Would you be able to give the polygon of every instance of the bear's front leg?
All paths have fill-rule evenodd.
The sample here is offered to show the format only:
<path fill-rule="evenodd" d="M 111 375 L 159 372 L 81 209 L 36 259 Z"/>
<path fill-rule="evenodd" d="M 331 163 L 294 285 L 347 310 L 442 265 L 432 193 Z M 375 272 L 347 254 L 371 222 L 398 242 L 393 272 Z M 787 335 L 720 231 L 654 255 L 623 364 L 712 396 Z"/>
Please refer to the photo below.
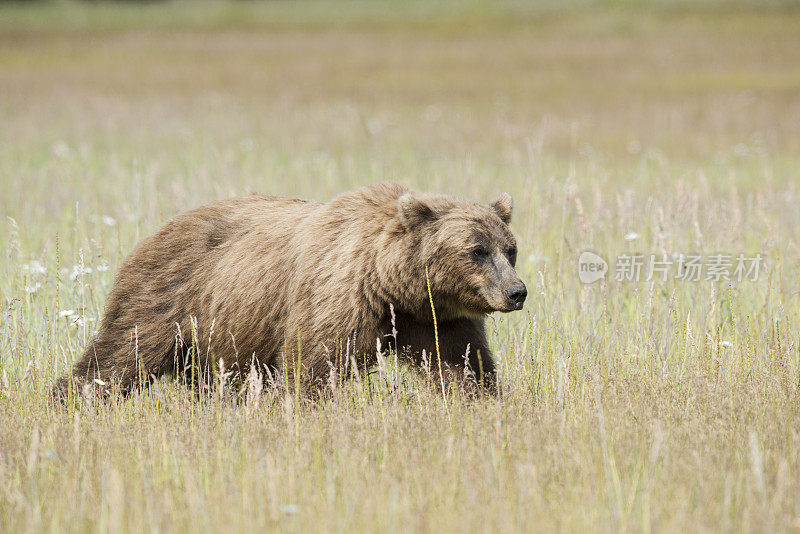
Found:
<path fill-rule="evenodd" d="M 462 318 L 440 322 L 437 326 L 439 354 L 441 358 L 443 370 L 457 378 L 465 375 L 464 371 L 465 363 L 469 366 L 477 384 L 482 385 L 485 390 L 493 394 L 497 392 L 495 363 L 486 338 L 485 327 L 482 319 Z M 425 350 L 433 372 L 438 373 L 436 334 L 433 323 L 423 323 L 397 318 L 397 342 L 401 354 L 408 353 L 417 364 L 421 364 L 421 352 Z"/>

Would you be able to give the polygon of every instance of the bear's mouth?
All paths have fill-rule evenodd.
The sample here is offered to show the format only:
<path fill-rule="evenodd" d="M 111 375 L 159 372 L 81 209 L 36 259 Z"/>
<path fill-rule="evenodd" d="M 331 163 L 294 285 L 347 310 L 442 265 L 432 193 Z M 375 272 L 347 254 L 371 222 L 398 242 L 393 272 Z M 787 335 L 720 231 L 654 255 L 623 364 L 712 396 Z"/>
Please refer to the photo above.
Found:
<path fill-rule="evenodd" d="M 494 311 L 498 311 L 502 313 L 509 313 L 523 309 L 524 305 L 524 302 L 521 302 L 517 303 L 513 303 L 503 308 Z"/>
<path fill-rule="evenodd" d="M 485 314 L 496 312 L 508 313 L 521 310 L 524 306 L 524 301 L 515 302 L 504 298 L 502 303 L 493 302 L 487 300 L 485 308 L 481 311 Z"/>
<path fill-rule="evenodd" d="M 491 313 L 495 312 L 506 313 L 510 313 L 516 311 L 522 310 L 524 306 L 524 301 L 515 302 L 506 300 L 503 304 L 500 305 L 488 303 L 487 310 L 483 313 Z"/>

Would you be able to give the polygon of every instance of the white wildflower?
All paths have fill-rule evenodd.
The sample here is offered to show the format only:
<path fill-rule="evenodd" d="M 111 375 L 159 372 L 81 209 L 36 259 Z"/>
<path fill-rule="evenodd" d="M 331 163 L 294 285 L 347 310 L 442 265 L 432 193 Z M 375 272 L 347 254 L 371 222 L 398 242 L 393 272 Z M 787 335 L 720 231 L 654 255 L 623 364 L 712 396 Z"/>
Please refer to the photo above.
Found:
<path fill-rule="evenodd" d="M 70 148 L 68 144 L 61 139 L 53 144 L 51 148 L 51 152 L 57 157 L 61 158 L 65 158 L 70 155 Z"/>
<path fill-rule="evenodd" d="M 46 274 L 47 271 L 45 267 L 40 261 L 36 260 L 32 260 L 27 264 L 23 266 L 23 271 L 31 274 L 42 275 Z"/>
<path fill-rule="evenodd" d="M 71 309 L 66 309 L 68 310 L 61 310 L 58 315 L 60 318 L 69 317 L 76 314 L 75 310 Z"/>
<path fill-rule="evenodd" d="M 639 234 L 635 232 L 630 232 L 626 234 L 625 233 L 624 239 L 627 241 L 633 241 L 639 238 Z"/>
<path fill-rule="evenodd" d="M 70 276 L 70 280 L 74 281 L 81 276 L 86 274 L 90 274 L 93 268 L 80 265 L 75 265 L 72 269 Z"/>
<path fill-rule="evenodd" d="M 75 327 L 78 328 L 82 327 L 86 325 L 88 321 L 87 320 L 83 315 L 77 315 L 71 324 Z"/>
<path fill-rule="evenodd" d="M 367 129 L 370 134 L 374 136 L 379 134 L 383 131 L 384 127 L 383 123 L 380 119 L 376 118 L 371 118 L 366 121 Z"/>
<path fill-rule="evenodd" d="M 536 262 L 549 263 L 551 259 L 547 256 L 538 256 L 535 254 L 530 254 L 528 257 L 528 261 L 531 262 Z"/>
<path fill-rule="evenodd" d="M 112 227 L 116 225 L 116 221 L 113 217 L 105 215 L 101 218 L 103 224 L 107 226 Z"/>
<path fill-rule="evenodd" d="M 25 291 L 30 294 L 36 293 L 41 287 L 41 283 L 37 282 L 34 284 L 25 286 Z"/>

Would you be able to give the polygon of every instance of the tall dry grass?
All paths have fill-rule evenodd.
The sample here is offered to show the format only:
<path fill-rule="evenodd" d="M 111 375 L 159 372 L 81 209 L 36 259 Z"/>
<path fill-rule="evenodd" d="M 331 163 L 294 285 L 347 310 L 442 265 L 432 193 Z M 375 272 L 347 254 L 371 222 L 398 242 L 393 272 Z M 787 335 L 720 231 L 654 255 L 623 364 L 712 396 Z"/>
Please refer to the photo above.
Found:
<path fill-rule="evenodd" d="M 788 531 L 800 528 L 798 368 L 798 155 L 800 151 L 800 19 L 787 3 L 765 13 L 737 3 L 605 9 L 603 5 L 456 7 L 445 3 L 386 12 L 316 2 L 305 10 L 285 4 L 204 4 L 191 12 L 176 4 L 147 7 L 63 4 L 0 6 L 0 484 L 0 532 L 109 530 L 472 531 Z M 326 200 L 342 190 L 383 179 L 489 200 L 505 189 L 515 195 L 520 272 L 531 292 L 523 312 L 490 318 L 491 339 L 500 363 L 502 399 L 465 400 L 452 390 L 443 400 L 418 374 L 394 368 L 391 360 L 318 403 L 283 398 L 251 377 L 239 390 L 229 384 L 198 400 L 169 378 L 132 397 L 89 407 L 57 409 L 45 402 L 49 387 L 77 356 L 98 322 L 114 271 L 134 244 L 175 213 L 212 199 L 258 191 Z M 580 284 L 576 270 L 577 255 L 587 248 L 611 260 L 621 253 L 762 253 L 767 262 L 757 282 L 661 282 Z"/>

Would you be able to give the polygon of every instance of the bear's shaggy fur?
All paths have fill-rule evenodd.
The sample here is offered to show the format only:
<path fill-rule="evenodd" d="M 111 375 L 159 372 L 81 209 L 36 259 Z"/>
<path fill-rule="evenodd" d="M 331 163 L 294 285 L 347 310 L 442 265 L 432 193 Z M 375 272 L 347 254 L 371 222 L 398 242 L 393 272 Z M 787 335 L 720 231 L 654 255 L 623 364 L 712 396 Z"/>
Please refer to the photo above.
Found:
<path fill-rule="evenodd" d="M 443 364 L 453 370 L 462 369 L 466 361 L 490 381 L 495 369 L 484 330 L 485 313 L 521 309 L 526 290 L 514 270 L 516 242 L 508 226 L 512 210 L 511 196 L 504 194 L 490 206 L 445 195 L 422 194 L 393 183 L 381 183 L 345 193 L 326 203 L 257 195 L 213 203 L 175 217 L 139 244 L 119 268 L 99 330 L 72 371 L 72 378 L 61 378 L 54 391 L 65 394 L 71 384 L 116 383 L 123 393 L 154 377 L 171 372 L 187 372 L 190 356 L 199 376 L 220 365 L 246 373 L 253 363 L 282 377 L 297 369 L 298 345 L 302 383 L 325 384 L 332 369 L 344 369 L 344 362 L 374 363 L 378 338 L 384 348 L 396 344 L 402 352 L 418 362 L 423 348 L 435 362 L 436 347 L 426 273 L 427 268 L 438 325 L 439 348 Z"/>

